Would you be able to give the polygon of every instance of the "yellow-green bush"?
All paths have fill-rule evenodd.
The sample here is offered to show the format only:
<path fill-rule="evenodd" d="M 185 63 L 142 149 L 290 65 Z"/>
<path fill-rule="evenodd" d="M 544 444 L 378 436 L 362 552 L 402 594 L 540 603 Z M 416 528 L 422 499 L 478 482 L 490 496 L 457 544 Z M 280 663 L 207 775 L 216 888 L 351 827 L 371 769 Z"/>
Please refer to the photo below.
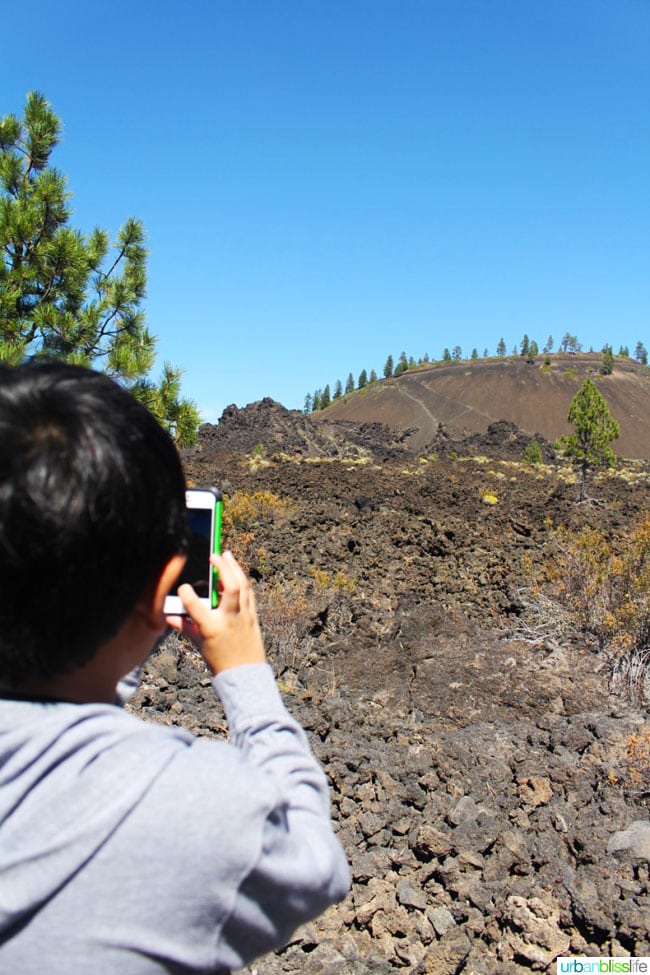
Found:
<path fill-rule="evenodd" d="M 267 490 L 260 491 L 250 492 L 241 491 L 228 498 L 224 507 L 224 528 L 233 531 L 249 530 L 260 523 L 275 520 L 279 515 L 289 512 L 292 503 Z"/>
<path fill-rule="evenodd" d="M 309 574 L 313 580 L 317 591 L 331 590 L 338 593 L 346 592 L 353 593 L 356 587 L 355 580 L 340 569 L 335 575 L 315 567 L 310 567 Z"/>

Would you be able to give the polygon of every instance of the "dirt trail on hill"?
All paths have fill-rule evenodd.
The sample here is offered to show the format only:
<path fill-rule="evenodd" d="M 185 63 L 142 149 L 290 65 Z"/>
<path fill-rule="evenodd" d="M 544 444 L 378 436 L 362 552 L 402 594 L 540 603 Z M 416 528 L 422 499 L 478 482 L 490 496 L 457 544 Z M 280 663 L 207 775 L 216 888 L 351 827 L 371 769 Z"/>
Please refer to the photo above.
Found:
<path fill-rule="evenodd" d="M 435 437 L 437 425 L 441 422 L 461 435 L 466 432 L 485 434 L 490 424 L 504 420 L 515 424 L 530 436 L 540 434 L 550 442 L 571 431 L 566 419 L 571 400 L 587 375 L 596 382 L 621 430 L 614 449 L 623 457 L 650 460 L 650 373 L 648 367 L 629 359 L 617 359 L 613 374 L 604 376 L 599 373 L 603 356 L 595 354 L 556 354 L 549 357 L 541 357 L 532 365 L 522 357 L 440 363 L 409 370 L 398 377 L 379 382 L 338 400 L 325 410 L 313 414 L 314 420 L 326 422 L 337 420 L 366 422 L 379 420 L 400 431 L 411 430 L 409 442 L 414 449 L 422 449 Z M 424 410 L 436 420 L 430 423 Z"/>

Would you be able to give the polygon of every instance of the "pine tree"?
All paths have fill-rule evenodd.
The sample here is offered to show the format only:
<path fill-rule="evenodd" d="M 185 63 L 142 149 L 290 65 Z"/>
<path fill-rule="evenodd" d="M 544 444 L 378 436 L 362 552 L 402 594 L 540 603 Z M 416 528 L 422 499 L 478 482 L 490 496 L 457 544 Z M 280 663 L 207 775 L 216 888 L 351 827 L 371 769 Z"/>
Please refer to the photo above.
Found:
<path fill-rule="evenodd" d="M 614 367 L 614 357 L 612 348 L 608 345 L 605 345 L 602 354 L 602 363 L 600 369 L 600 373 L 603 375 L 608 375 L 612 374 Z"/>
<path fill-rule="evenodd" d="M 72 213 L 66 177 L 50 165 L 50 156 L 60 140 L 61 122 L 43 95 L 33 91 L 27 96 L 23 120 L 9 114 L 0 121 L 0 362 L 14 365 L 33 357 L 53 358 L 104 370 L 146 404 L 180 444 L 195 440 L 200 417 L 193 402 L 180 398 L 180 370 L 166 362 L 158 385 L 147 378 L 155 359 L 155 337 L 147 330 L 142 304 L 146 290 L 146 263 L 145 234 L 141 221 L 128 217 L 112 245 L 105 230 L 96 229 L 86 236 L 68 225 Z"/>
<path fill-rule="evenodd" d="M 375 383 L 378 381 L 378 377 L 376 371 L 372 368 L 369 377 L 369 382 L 371 383 Z"/>
<path fill-rule="evenodd" d="M 639 340 L 636 345 L 634 357 L 637 361 L 644 365 L 648 365 L 648 353 L 643 343 Z"/>
<path fill-rule="evenodd" d="M 303 412 L 307 414 L 311 413 L 313 408 L 313 402 L 311 394 L 308 393 L 305 397 Z"/>
<path fill-rule="evenodd" d="M 527 445 L 524 452 L 524 459 L 526 463 L 537 466 L 543 462 L 543 456 L 541 448 L 536 438 L 532 438 Z"/>
<path fill-rule="evenodd" d="M 566 353 L 568 351 L 576 353 L 580 351 L 582 347 L 576 336 L 571 335 L 570 333 L 566 332 L 563 337 L 561 344 L 562 351 Z"/>
<path fill-rule="evenodd" d="M 496 352 L 497 356 L 502 357 L 506 355 L 506 346 L 505 342 L 502 337 L 497 345 Z"/>
<path fill-rule="evenodd" d="M 350 372 L 347 378 L 345 389 L 345 393 L 348 394 L 354 391 L 355 387 L 354 378 L 351 372 Z"/>
<path fill-rule="evenodd" d="M 341 398 L 343 394 L 343 386 L 341 380 L 337 380 L 335 386 L 333 397 L 334 400 Z"/>
<path fill-rule="evenodd" d="M 607 403 L 592 379 L 586 378 L 570 404 L 567 420 L 575 429 L 573 434 L 562 436 L 558 442 L 558 448 L 581 469 L 580 501 L 584 500 L 588 471 L 600 466 L 613 466 L 616 460 L 610 445 L 620 434 L 620 426 L 611 415 Z"/>
<path fill-rule="evenodd" d="M 324 409 L 328 407 L 331 403 L 331 391 L 328 383 L 324 388 L 321 395 L 320 400 L 320 409 Z"/>
<path fill-rule="evenodd" d="M 526 357 L 526 359 L 529 364 L 533 364 L 535 361 L 539 353 L 539 349 L 537 344 L 535 340 L 529 341 Z"/>
<path fill-rule="evenodd" d="M 357 389 L 363 389 L 368 383 L 368 377 L 367 373 L 365 369 L 363 369 L 360 374 L 358 380 L 358 384 Z"/>
<path fill-rule="evenodd" d="M 394 364 L 392 355 L 389 355 L 384 366 L 383 373 L 384 378 L 388 378 L 392 377 L 393 373 Z"/>
<path fill-rule="evenodd" d="M 520 348 L 520 355 L 524 357 L 528 355 L 529 347 L 529 339 L 527 333 L 523 337 Z"/>
<path fill-rule="evenodd" d="M 408 363 L 406 355 L 404 350 L 400 355 L 398 363 L 395 367 L 394 372 L 394 376 L 397 377 L 403 374 L 408 368 Z"/>

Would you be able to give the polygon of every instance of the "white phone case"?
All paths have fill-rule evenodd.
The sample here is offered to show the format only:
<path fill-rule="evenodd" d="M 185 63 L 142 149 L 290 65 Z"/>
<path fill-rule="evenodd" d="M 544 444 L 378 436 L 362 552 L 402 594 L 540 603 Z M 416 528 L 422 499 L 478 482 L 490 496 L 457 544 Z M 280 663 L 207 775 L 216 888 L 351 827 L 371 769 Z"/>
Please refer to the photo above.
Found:
<path fill-rule="evenodd" d="M 215 523 L 217 516 L 217 505 L 221 500 L 220 494 L 213 489 L 207 489 L 192 488 L 186 490 L 186 507 L 191 518 L 191 512 L 206 511 L 206 519 L 201 534 L 207 543 L 207 555 L 204 560 L 206 565 L 201 567 L 201 571 L 207 573 L 207 595 L 200 596 L 202 602 L 208 607 L 213 606 L 213 588 L 216 584 L 216 577 L 209 564 L 208 557 L 214 546 L 216 551 L 220 551 L 220 539 L 215 536 Z M 165 600 L 164 611 L 165 615 L 182 615 L 185 611 L 180 598 L 174 594 L 168 594 Z M 174 587 L 174 592 L 183 580 L 183 574 Z"/>

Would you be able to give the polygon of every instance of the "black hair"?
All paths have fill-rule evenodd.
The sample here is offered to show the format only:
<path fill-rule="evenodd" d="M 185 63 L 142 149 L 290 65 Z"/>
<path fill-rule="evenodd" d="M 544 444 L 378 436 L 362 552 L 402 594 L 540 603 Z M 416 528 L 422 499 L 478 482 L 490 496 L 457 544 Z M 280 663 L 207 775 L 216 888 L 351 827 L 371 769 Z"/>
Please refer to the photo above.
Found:
<path fill-rule="evenodd" d="M 119 630 L 146 588 L 172 555 L 186 548 L 185 480 L 175 444 L 149 411 L 126 390 L 105 375 L 77 366 L 48 362 L 0 368 L 0 682 L 16 686 L 31 678 L 49 679 L 74 670 L 92 658 L 99 647 Z"/>

